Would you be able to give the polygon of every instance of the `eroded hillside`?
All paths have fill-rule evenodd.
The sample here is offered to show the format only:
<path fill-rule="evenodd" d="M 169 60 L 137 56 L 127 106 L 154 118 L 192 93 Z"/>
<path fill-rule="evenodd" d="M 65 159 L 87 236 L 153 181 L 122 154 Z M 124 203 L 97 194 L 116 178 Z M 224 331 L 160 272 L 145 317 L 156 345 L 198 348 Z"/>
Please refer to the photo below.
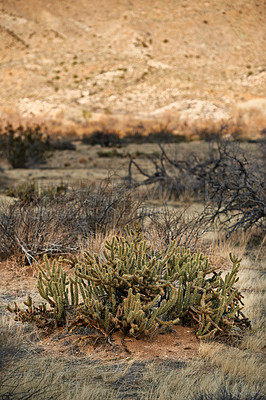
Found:
<path fill-rule="evenodd" d="M 254 131 L 265 128 L 266 109 L 265 88 L 266 72 L 265 42 L 266 2 L 261 0 L 254 1 L 238 0 L 234 1 L 214 0 L 200 2 L 196 0 L 138 1 L 99 0 L 97 3 L 83 0 L 75 2 L 68 0 L 57 1 L 35 0 L 0 0 L 1 91 L 0 108 L 2 118 L 17 115 L 25 117 L 40 117 L 70 123 L 82 123 L 112 116 L 124 119 L 129 116 L 144 120 L 148 118 L 159 119 L 166 116 L 174 117 L 190 123 L 196 120 L 210 119 L 216 121 L 244 118 L 250 121 Z"/>

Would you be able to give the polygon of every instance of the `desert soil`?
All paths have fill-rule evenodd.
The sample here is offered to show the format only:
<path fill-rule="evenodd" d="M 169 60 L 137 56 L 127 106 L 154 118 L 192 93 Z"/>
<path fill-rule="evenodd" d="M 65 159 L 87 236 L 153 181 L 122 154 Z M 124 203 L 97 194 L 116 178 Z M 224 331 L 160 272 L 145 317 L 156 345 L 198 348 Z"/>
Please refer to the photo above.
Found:
<path fill-rule="evenodd" d="M 172 121 L 192 124 L 202 120 L 217 121 L 243 121 L 248 124 L 253 135 L 257 135 L 265 127 L 266 115 L 265 85 L 266 81 L 266 2 L 262 0 L 253 1 L 241 0 L 230 1 L 212 0 L 201 2 L 194 0 L 169 0 L 165 3 L 159 0 L 137 1 L 121 0 L 100 0 L 96 2 L 63 0 L 0 0 L 0 119 L 7 120 L 25 118 L 52 122 L 61 128 L 86 130 L 91 123 L 104 120 L 109 124 L 137 125 L 146 121 Z"/>
<path fill-rule="evenodd" d="M 149 158 L 150 156 L 159 155 L 161 151 L 158 144 L 153 143 L 135 144 L 131 144 L 118 148 L 104 148 L 99 145 L 92 146 L 84 144 L 81 141 L 77 140 L 73 142 L 77 150 L 71 150 L 55 151 L 47 158 L 43 164 L 35 164 L 29 168 L 13 169 L 8 162 L 4 158 L 0 159 L 0 170 L 2 167 L 3 173 L 0 177 L 0 196 L 6 194 L 6 189 L 22 184 L 32 182 L 36 182 L 42 187 L 48 187 L 52 185 L 59 185 L 62 183 L 73 185 L 83 182 L 90 183 L 94 183 L 110 177 L 114 180 L 120 181 L 128 175 L 128 168 L 130 157 L 134 158 L 144 171 L 154 173 L 154 167 Z M 199 156 L 208 152 L 212 144 L 201 141 L 194 141 L 175 144 L 163 145 L 166 151 L 180 159 L 185 158 L 187 154 L 194 153 Z M 249 155 L 258 156 L 260 147 L 260 143 L 243 143 L 239 146 L 245 151 L 248 151 Z M 142 182 L 144 178 L 138 172 L 136 168 L 132 168 L 133 177 Z M 112 156 L 112 152 L 117 152 L 118 156 Z"/>

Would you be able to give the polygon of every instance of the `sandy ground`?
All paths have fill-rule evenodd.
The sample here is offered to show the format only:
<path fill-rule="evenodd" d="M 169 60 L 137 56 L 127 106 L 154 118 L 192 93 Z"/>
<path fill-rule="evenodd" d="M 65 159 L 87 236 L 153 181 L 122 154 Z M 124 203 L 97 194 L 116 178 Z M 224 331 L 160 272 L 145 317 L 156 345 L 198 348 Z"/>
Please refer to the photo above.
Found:
<path fill-rule="evenodd" d="M 57 125 L 75 129 L 80 125 L 85 131 L 91 123 L 104 119 L 109 123 L 117 119 L 123 125 L 130 123 L 138 125 L 139 121 L 179 121 L 190 125 L 202 120 L 223 121 L 234 121 L 247 124 L 254 135 L 265 128 L 266 114 L 266 101 L 265 94 L 266 72 L 265 42 L 266 38 L 266 6 L 263 0 L 252 1 L 238 0 L 232 2 L 221 0 L 211 0 L 200 3 L 196 0 L 182 1 L 170 0 L 163 2 L 156 0 L 141 1 L 113 0 L 100 0 L 96 3 L 80 0 L 75 2 L 68 0 L 57 1 L 37 0 L 0 0 L 0 118 L 10 120 L 25 118 L 52 121 Z"/>
<path fill-rule="evenodd" d="M 134 158 L 144 171 L 154 171 L 152 162 L 149 160 L 149 156 L 159 154 L 161 151 L 158 144 L 132 144 L 119 148 L 104 148 L 99 145 L 93 146 L 84 144 L 80 141 L 73 141 L 76 147 L 75 151 L 71 150 L 55 151 L 47 158 L 45 163 L 41 164 L 36 164 L 30 168 L 21 168 L 13 169 L 4 158 L 0 159 L 0 168 L 2 168 L 2 175 L 0 171 L 0 194 L 5 192 L 5 188 L 10 188 L 21 184 L 35 181 L 40 187 L 64 183 L 68 184 L 91 183 L 98 182 L 109 177 L 119 181 L 128 175 L 128 168 L 130 157 Z M 174 155 L 179 159 L 186 157 L 186 154 L 192 153 L 201 154 L 208 152 L 211 144 L 201 141 L 194 141 L 175 144 L 163 145 L 166 151 Z M 260 145 L 257 143 L 242 143 L 241 147 L 249 152 L 249 156 L 257 154 Z M 139 180 L 144 180 L 135 168 L 132 175 Z M 117 152 L 119 156 L 109 156 L 113 151 Z"/>

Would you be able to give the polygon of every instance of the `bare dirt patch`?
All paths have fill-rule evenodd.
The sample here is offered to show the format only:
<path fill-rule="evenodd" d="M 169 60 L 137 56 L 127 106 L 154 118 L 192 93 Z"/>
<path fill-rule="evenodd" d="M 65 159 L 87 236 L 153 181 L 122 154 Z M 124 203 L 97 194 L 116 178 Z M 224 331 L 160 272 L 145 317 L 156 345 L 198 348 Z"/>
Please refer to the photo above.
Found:
<path fill-rule="evenodd" d="M 184 361 L 198 357 L 199 341 L 196 337 L 191 328 L 176 325 L 166 328 L 161 328 L 154 338 L 142 338 L 124 337 L 118 332 L 114 333 L 109 341 L 100 336 L 100 334 L 88 335 L 77 335 L 71 334 L 67 335 L 62 333 L 62 337 L 60 339 L 60 332 L 55 335 L 44 338 L 38 343 L 43 347 L 47 353 L 58 354 L 77 354 L 85 355 L 91 359 L 111 361 L 124 360 L 142 360 L 151 361 L 162 360 L 167 361 L 171 360 L 180 361 Z"/>

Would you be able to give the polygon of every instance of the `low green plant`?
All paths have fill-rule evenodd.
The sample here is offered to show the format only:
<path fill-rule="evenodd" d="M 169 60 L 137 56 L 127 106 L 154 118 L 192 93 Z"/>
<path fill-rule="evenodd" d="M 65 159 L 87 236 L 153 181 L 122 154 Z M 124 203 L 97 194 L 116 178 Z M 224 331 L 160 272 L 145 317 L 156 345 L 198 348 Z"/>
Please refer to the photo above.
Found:
<path fill-rule="evenodd" d="M 113 149 L 109 151 L 98 151 L 97 153 L 98 157 L 103 158 L 113 158 L 117 157 L 118 158 L 122 158 L 127 157 L 122 153 L 119 152 L 115 149 Z"/>
<path fill-rule="evenodd" d="M 154 249 L 141 232 L 140 227 L 136 225 L 133 230 L 126 226 L 126 235 L 115 237 L 106 242 L 104 251 L 100 254 L 92 254 L 87 251 L 69 261 L 75 269 L 74 277 L 68 277 L 62 268 L 61 259 L 50 264 L 46 257 L 44 266 L 38 266 L 39 270 L 38 288 L 40 295 L 53 307 L 53 318 L 62 324 L 69 320 L 68 314 L 71 309 L 71 328 L 82 325 L 96 328 L 107 336 L 118 330 L 135 337 L 152 334 L 160 325 L 180 323 L 194 327 L 198 337 L 203 339 L 213 337 L 218 333 L 228 334 L 234 326 L 242 329 L 248 326 L 250 322 L 241 314 L 242 296 L 234 286 L 238 279 L 237 275 L 240 261 L 231 254 L 232 269 L 224 278 L 200 251 L 193 254 L 188 250 L 178 247 L 173 240 L 166 249 L 158 250 Z"/>

